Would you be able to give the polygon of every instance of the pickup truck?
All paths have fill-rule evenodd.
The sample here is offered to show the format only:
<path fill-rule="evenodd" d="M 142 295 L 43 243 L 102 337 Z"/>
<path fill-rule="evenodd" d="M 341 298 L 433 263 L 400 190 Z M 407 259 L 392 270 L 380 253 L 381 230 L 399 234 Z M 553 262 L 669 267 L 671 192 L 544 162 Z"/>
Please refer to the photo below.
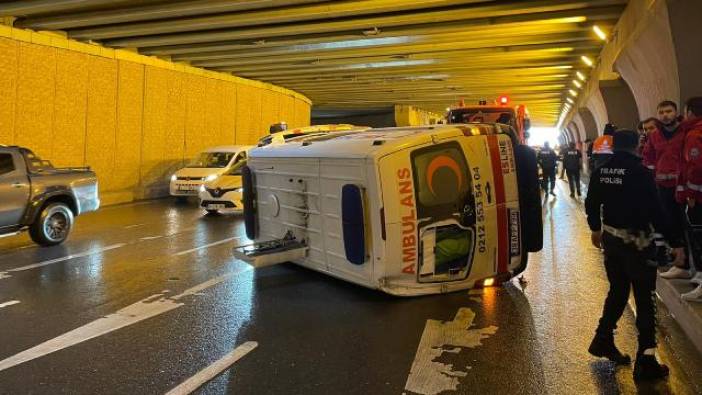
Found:
<path fill-rule="evenodd" d="M 15 146 L 0 146 L 0 237 L 12 235 L 27 230 L 33 241 L 42 246 L 57 245 L 66 240 L 73 226 L 75 217 L 84 213 L 97 210 L 100 204 L 96 174 L 88 168 L 55 168 L 47 161 L 41 159 L 29 149 Z"/>

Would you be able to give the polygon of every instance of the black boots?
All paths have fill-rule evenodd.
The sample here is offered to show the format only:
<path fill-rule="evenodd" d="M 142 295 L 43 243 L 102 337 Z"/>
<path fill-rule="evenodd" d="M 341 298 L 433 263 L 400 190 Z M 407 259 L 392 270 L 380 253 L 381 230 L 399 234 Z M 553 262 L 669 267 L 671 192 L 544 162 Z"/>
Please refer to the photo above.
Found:
<path fill-rule="evenodd" d="M 669 370 L 667 366 L 659 363 L 654 355 L 650 355 L 640 354 L 636 360 L 634 370 L 634 380 L 638 381 L 649 380 L 654 380 L 664 378 L 669 375 Z"/>
<path fill-rule="evenodd" d="M 613 337 L 607 337 L 599 335 L 596 335 L 588 349 L 589 353 L 597 357 L 601 357 L 606 358 L 618 365 L 627 365 L 631 363 L 631 359 L 629 355 L 623 354 L 616 348 Z"/>

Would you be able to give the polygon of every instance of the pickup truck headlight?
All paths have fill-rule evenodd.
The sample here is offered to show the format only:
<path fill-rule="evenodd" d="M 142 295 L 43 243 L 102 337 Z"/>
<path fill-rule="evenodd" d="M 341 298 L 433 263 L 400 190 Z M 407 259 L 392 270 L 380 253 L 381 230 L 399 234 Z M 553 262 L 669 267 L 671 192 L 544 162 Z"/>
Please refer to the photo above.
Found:
<path fill-rule="evenodd" d="M 170 178 L 171 181 L 173 182 L 177 180 L 177 177 L 174 173 Z"/>
<path fill-rule="evenodd" d="M 212 175 L 208 175 L 205 179 L 206 182 L 212 181 L 218 178 L 220 176 L 218 175 L 214 174 Z"/>

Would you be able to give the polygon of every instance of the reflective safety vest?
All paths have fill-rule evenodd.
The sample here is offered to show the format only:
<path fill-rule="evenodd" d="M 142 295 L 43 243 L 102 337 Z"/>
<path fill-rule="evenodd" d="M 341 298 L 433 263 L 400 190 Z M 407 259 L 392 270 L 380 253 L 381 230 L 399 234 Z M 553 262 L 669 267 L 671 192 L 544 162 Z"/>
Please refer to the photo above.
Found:
<path fill-rule="evenodd" d="M 603 135 L 599 137 L 594 141 L 592 153 L 595 154 L 613 154 L 613 136 L 609 135 Z"/>

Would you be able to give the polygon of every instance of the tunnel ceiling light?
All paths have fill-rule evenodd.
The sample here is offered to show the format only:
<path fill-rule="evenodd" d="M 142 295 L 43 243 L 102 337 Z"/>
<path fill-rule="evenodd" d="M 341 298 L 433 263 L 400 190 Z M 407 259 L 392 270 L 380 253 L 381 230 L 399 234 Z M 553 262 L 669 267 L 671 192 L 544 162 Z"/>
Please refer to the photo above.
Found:
<path fill-rule="evenodd" d="M 578 94 L 575 90 L 571 89 L 568 91 L 571 96 L 576 97 L 578 96 Z"/>
<path fill-rule="evenodd" d="M 599 38 L 604 41 L 607 41 L 607 35 L 598 25 L 594 25 L 593 28 L 593 30 L 598 37 Z"/>
<path fill-rule="evenodd" d="M 568 103 L 573 104 L 574 104 L 574 100 L 572 98 L 568 97 L 567 96 L 566 100 Z"/>
<path fill-rule="evenodd" d="M 588 57 L 584 55 L 582 57 L 581 55 L 581 60 L 590 67 L 592 67 L 594 64 L 593 60 Z"/>
<path fill-rule="evenodd" d="M 574 79 L 573 81 L 572 79 L 573 84 L 578 88 L 582 88 L 582 84 L 579 81 Z"/>
<path fill-rule="evenodd" d="M 579 71 L 577 71 L 576 74 L 578 78 L 582 81 L 586 81 L 586 78 L 584 74 Z"/>

